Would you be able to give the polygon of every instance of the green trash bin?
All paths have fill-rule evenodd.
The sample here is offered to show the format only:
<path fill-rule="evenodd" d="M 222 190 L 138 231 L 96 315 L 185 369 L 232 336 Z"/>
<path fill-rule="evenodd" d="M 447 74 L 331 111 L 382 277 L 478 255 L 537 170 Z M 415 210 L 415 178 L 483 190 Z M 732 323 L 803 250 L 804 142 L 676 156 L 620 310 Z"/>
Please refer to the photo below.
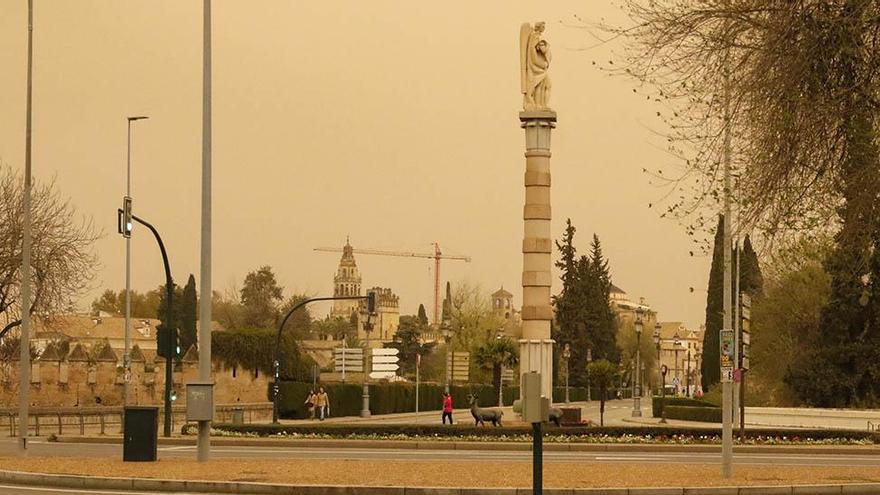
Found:
<path fill-rule="evenodd" d="M 126 406 L 124 410 L 123 449 L 123 462 L 148 462 L 157 460 L 158 426 L 158 407 L 150 406 Z"/>

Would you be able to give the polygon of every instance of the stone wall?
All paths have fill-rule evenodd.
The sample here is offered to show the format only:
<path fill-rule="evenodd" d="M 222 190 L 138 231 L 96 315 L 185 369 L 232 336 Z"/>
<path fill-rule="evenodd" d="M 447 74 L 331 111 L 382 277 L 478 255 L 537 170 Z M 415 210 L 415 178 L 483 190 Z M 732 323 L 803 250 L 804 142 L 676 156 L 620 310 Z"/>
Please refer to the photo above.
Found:
<path fill-rule="evenodd" d="M 32 373 L 29 397 L 32 405 L 48 407 L 81 407 L 98 405 L 113 406 L 122 405 L 124 384 L 121 361 L 110 348 L 96 357 L 78 344 L 68 356 L 60 356 L 56 350 L 48 351 L 32 362 Z M 214 404 L 258 403 L 267 401 L 269 378 L 263 374 L 241 368 L 234 369 L 224 366 L 222 362 L 215 361 L 213 368 L 215 384 Z M 131 366 L 132 372 L 130 389 L 132 405 L 160 405 L 163 401 L 165 374 L 165 361 L 161 358 L 149 361 L 133 349 Z M 172 373 L 174 388 L 177 392 L 176 405 L 185 405 L 185 382 L 198 380 L 198 360 L 189 353 L 180 361 L 175 363 Z M 0 404 L 14 404 L 18 400 L 19 380 L 19 360 L 8 362 L 0 362 Z"/>

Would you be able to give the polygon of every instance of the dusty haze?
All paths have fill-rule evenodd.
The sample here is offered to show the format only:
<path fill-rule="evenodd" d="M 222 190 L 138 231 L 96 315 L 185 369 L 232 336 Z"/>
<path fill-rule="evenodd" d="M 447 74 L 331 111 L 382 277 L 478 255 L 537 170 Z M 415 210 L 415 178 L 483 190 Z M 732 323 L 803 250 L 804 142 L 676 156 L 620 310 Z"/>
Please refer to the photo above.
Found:
<path fill-rule="evenodd" d="M 472 255 L 473 263 L 448 262 L 443 265 L 444 280 L 470 280 L 491 291 L 503 284 L 521 305 L 523 169 L 523 132 L 519 127 L 518 31 L 521 22 L 545 20 L 553 54 L 551 104 L 560 117 L 553 139 L 553 233 L 558 239 L 568 216 L 578 229 L 578 248 L 584 252 L 594 231 L 599 234 L 611 263 L 613 281 L 637 300 L 641 295 L 660 312 L 660 319 L 699 325 L 704 319 L 708 258 L 688 255 L 693 248 L 682 228 L 647 207 L 666 192 L 650 185 L 641 168 L 669 166 L 662 138 L 654 133 L 656 107 L 632 93 L 634 82 L 601 74 L 590 62 L 609 59 L 613 47 L 585 49 L 596 42 L 582 30 L 567 26 L 574 17 L 623 19 L 610 1 L 413 2 L 376 0 L 368 2 L 222 1 L 213 4 L 214 96 L 214 290 L 224 290 L 261 264 L 272 265 L 287 293 L 329 294 L 339 255 L 312 252 L 316 246 L 341 246 L 349 234 L 355 247 L 429 252 L 435 239 L 449 253 Z M 107 234 L 96 246 L 102 262 L 95 289 L 78 302 L 84 309 L 103 288 L 124 287 L 124 241 L 116 233 L 116 212 L 125 188 L 126 115 L 150 115 L 133 126 L 132 175 L 135 212 L 158 226 L 168 246 L 175 280 L 182 285 L 190 272 L 198 279 L 201 121 L 201 1 L 35 0 L 33 171 L 39 181 L 55 176 L 62 191 Z M 0 0 L 0 161 L 23 169 L 26 65 L 26 0 Z M 388 286 L 401 296 L 401 313 L 414 313 L 420 302 L 430 308 L 433 281 L 430 260 L 358 256 L 365 287 Z M 149 232 L 138 228 L 133 239 L 133 289 L 146 290 L 163 283 L 161 260 Z"/>

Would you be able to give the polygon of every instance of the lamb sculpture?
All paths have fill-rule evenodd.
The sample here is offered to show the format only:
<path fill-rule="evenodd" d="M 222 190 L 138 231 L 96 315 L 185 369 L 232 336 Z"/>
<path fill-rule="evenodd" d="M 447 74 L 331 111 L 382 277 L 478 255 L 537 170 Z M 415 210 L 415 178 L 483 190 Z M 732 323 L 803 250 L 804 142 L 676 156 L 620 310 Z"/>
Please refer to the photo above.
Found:
<path fill-rule="evenodd" d="M 490 421 L 495 426 L 502 426 L 502 419 L 503 413 L 500 408 L 482 408 L 478 407 L 477 398 L 472 395 L 468 395 L 468 399 L 471 406 L 470 410 L 475 420 L 475 426 L 479 425 L 484 426 L 486 421 Z"/>

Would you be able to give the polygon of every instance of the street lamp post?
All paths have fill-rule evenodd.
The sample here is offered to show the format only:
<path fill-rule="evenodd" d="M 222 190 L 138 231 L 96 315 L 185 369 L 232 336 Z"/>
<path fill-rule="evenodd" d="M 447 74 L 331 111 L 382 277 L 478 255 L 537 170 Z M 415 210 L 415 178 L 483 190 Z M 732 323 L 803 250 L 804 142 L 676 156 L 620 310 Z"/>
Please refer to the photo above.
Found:
<path fill-rule="evenodd" d="M 565 403 L 568 404 L 570 403 L 569 388 L 569 376 L 570 370 L 569 361 L 571 356 L 570 345 L 566 343 L 563 350 L 562 356 L 565 362 Z"/>
<path fill-rule="evenodd" d="M 635 328 L 636 338 L 636 357 L 634 373 L 634 383 L 633 406 L 632 417 L 641 417 L 642 413 L 640 405 L 640 397 L 641 393 L 640 386 L 640 339 L 643 327 L 642 316 L 642 311 L 641 308 L 636 312 Z"/>
<path fill-rule="evenodd" d="M 654 328 L 653 337 L 657 352 L 658 383 L 662 382 L 661 371 L 661 332 L 662 326 L 658 322 Z"/>
<path fill-rule="evenodd" d="M 686 389 L 688 397 L 692 397 L 691 388 L 691 358 L 690 345 L 688 345 L 687 352 L 687 387 Z"/>
<path fill-rule="evenodd" d="M 674 377 L 677 382 L 675 385 L 676 390 L 675 391 L 677 396 L 677 394 L 680 386 L 679 369 L 678 354 L 681 342 L 680 341 L 678 334 L 675 334 L 673 343 L 674 353 L 675 354 L 674 361 Z"/>
<path fill-rule="evenodd" d="M 588 371 L 586 378 L 587 388 L 587 402 L 591 402 L 591 397 L 590 376 Z M 592 350 L 588 346 L 587 351 L 587 366 L 591 365 L 592 359 Z"/>
<path fill-rule="evenodd" d="M 444 391 L 448 394 L 450 390 L 450 384 L 452 376 L 452 369 L 454 366 L 454 353 L 451 348 L 452 332 L 450 326 L 450 322 L 448 319 L 444 319 L 441 324 L 441 330 L 446 346 L 447 358 L 446 356 L 445 384 Z"/>
<path fill-rule="evenodd" d="M 130 293 L 131 287 L 131 251 L 130 247 L 131 241 L 130 235 L 125 235 L 125 242 L 126 255 L 125 260 L 125 310 L 124 333 L 123 374 L 124 381 L 123 396 L 123 405 L 129 405 L 129 400 L 131 373 L 130 353 L 131 343 L 131 301 Z M 131 205 L 131 128 L 132 122 L 147 119 L 147 116 L 129 116 L 127 119 L 127 141 L 126 184 L 126 194 L 124 200 L 130 211 Z M 125 232 L 130 232 L 132 225 L 124 225 Z"/>

